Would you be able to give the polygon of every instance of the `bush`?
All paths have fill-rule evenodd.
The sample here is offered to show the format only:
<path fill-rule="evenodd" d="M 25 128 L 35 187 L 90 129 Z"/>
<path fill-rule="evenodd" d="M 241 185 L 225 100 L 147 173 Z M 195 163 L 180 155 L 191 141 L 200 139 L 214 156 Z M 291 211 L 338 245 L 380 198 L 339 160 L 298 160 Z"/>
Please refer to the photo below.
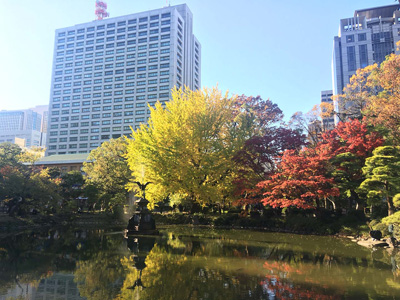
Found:
<path fill-rule="evenodd" d="M 237 214 L 224 214 L 214 219 L 213 224 L 213 225 L 218 226 L 230 226 L 234 225 L 239 218 L 239 215 Z"/>

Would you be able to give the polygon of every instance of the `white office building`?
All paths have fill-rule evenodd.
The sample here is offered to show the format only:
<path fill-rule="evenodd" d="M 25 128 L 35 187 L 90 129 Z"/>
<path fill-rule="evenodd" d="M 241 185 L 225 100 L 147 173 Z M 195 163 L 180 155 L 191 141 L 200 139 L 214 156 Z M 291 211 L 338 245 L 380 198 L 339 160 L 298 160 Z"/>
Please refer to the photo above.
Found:
<path fill-rule="evenodd" d="M 396 48 L 396 44 L 400 39 L 400 4 L 395 4 L 387 6 L 356 10 L 353 17 L 340 20 L 340 23 L 338 36 L 334 37 L 333 57 L 332 62 L 333 92 L 334 95 L 342 94 L 344 88 L 350 82 L 350 78 L 355 74 L 357 69 L 370 65 L 384 61 L 386 56 L 392 53 L 400 54 Z M 335 103 L 336 111 L 340 113 L 341 107 L 339 103 Z"/>
<path fill-rule="evenodd" d="M 43 117 L 40 113 L 36 112 L 32 109 L 25 109 L 27 110 L 0 111 L 0 143 L 5 142 L 9 142 L 17 144 L 22 147 L 26 147 L 28 148 L 33 146 L 38 147 L 44 147 L 43 134 L 42 129 L 41 131 Z"/>
<path fill-rule="evenodd" d="M 201 46 L 193 34 L 193 16 L 186 4 L 183 4 L 124 16 L 94 21 L 56 30 L 55 39 L 47 140 L 47 155 L 85 153 L 101 145 L 103 141 L 131 134 L 131 129 L 148 120 L 149 114 L 148 105 L 153 106 L 158 100 L 162 103 L 169 100 L 171 90 L 174 86 L 181 87 L 186 86 L 191 89 L 201 89 Z"/>

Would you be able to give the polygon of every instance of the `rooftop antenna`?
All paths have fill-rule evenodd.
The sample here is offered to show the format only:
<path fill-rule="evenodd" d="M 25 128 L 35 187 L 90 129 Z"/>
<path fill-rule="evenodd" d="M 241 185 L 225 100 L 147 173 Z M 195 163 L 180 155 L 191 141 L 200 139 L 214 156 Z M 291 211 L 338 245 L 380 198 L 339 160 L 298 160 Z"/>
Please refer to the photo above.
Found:
<path fill-rule="evenodd" d="M 107 6 L 106 2 L 100 0 L 96 0 L 95 6 L 95 10 L 96 20 L 101 20 L 104 18 L 109 17 L 109 13 L 107 11 Z"/>

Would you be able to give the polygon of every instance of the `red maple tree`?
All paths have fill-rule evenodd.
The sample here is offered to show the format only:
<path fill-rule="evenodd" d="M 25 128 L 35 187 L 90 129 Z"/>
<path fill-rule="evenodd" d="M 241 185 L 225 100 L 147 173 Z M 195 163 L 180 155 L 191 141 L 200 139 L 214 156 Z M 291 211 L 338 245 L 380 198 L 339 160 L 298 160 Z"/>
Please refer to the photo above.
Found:
<path fill-rule="evenodd" d="M 268 205 L 274 208 L 295 207 L 305 209 L 320 207 L 320 201 L 327 197 L 340 195 L 338 189 L 334 187 L 334 179 L 326 177 L 326 163 L 329 158 L 329 152 L 325 146 L 320 148 L 310 149 L 306 148 L 298 152 L 294 150 L 286 150 L 283 154 L 276 173 L 272 175 L 269 179 L 261 182 L 257 185 L 263 192 L 264 197 L 261 201 L 264 205 Z"/>

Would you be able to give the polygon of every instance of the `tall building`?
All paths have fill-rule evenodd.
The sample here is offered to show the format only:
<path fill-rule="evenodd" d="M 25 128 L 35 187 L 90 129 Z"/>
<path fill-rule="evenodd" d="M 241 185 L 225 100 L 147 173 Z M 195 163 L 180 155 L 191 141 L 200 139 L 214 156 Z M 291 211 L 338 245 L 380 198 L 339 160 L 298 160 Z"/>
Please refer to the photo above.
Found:
<path fill-rule="evenodd" d="M 386 56 L 392 53 L 400 53 L 396 48 L 396 44 L 400 39 L 400 17 L 399 4 L 387 6 L 356 10 L 353 17 L 340 20 L 340 23 L 338 36 L 334 37 L 333 57 L 332 61 L 333 95 L 341 94 L 348 83 L 350 78 L 355 74 L 357 69 L 362 68 L 375 63 L 380 63 L 385 60 Z M 340 113 L 341 108 L 339 104 L 335 101 L 335 109 Z"/>
<path fill-rule="evenodd" d="M 36 112 L 31 109 L 26 110 L 4 111 L 0 111 L 0 142 L 12 142 L 24 147 L 40 146 L 44 146 L 42 143 L 42 139 L 41 126 L 42 118 L 41 114 Z"/>
<path fill-rule="evenodd" d="M 32 108 L 30 109 L 37 113 L 41 114 L 41 130 L 40 128 L 41 134 L 41 146 L 46 147 L 47 134 L 48 120 L 48 112 L 49 106 L 47 105 L 39 105 Z"/>
<path fill-rule="evenodd" d="M 334 117 L 332 116 L 328 117 L 322 117 L 322 128 L 324 132 L 327 131 L 334 129 L 335 125 Z M 332 98 L 333 94 L 332 90 L 324 90 L 326 91 L 321 91 L 321 104 L 323 104 L 325 103 L 333 106 L 333 100 Z M 326 112 L 327 108 L 322 107 L 322 113 Z"/>
<path fill-rule="evenodd" d="M 55 39 L 49 115 L 49 124 L 47 144 L 47 155 L 62 154 L 87 153 L 99 146 L 104 141 L 132 133 L 130 127 L 136 128 L 140 123 L 146 122 L 149 116 L 148 105 L 153 106 L 158 99 L 161 103 L 169 100 L 171 90 L 174 86 L 181 87 L 186 86 L 191 89 L 201 89 L 201 46 L 193 34 L 193 16 L 186 4 L 183 4 L 124 16 L 94 21 L 56 30 Z"/>

